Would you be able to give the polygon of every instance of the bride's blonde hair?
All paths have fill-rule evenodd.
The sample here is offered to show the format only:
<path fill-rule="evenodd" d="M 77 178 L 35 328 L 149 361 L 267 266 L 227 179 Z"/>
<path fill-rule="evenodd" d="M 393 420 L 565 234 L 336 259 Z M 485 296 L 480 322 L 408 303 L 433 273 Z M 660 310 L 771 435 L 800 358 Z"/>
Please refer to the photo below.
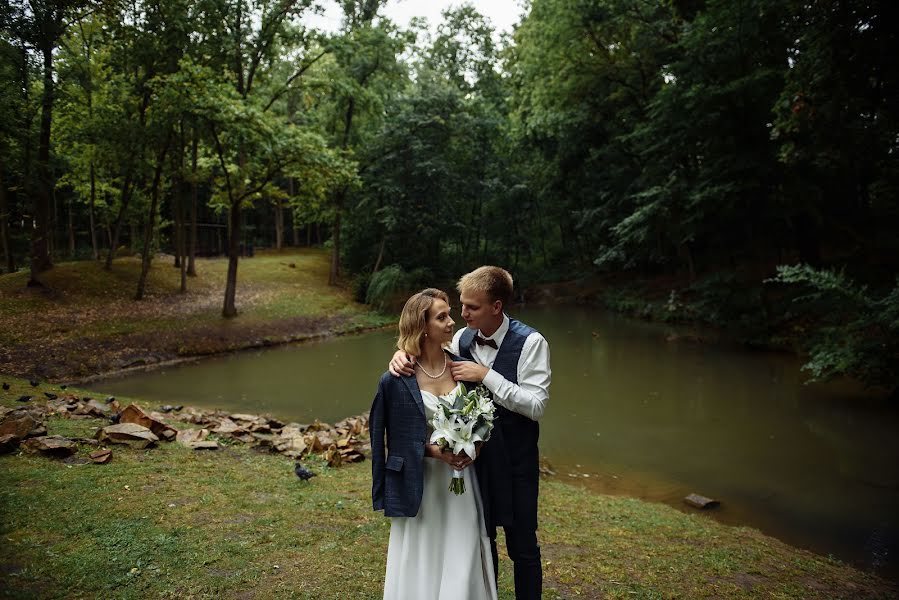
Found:
<path fill-rule="evenodd" d="M 449 304 L 449 296 L 441 290 L 434 288 L 427 288 L 411 296 L 406 302 L 402 310 L 399 321 L 399 335 L 397 343 L 398 349 L 414 356 L 420 356 L 423 341 L 427 326 L 428 312 L 436 299 L 440 299 Z"/>

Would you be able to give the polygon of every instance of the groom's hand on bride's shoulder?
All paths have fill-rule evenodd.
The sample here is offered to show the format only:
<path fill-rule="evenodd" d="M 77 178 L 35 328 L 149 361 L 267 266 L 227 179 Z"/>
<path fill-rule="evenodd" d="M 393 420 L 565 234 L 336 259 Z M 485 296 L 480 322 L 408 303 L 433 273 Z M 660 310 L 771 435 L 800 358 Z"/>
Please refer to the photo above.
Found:
<path fill-rule="evenodd" d="M 394 354 L 389 364 L 388 369 L 391 374 L 396 377 L 402 375 L 411 376 L 414 372 L 414 367 L 415 357 L 410 355 L 403 351 L 397 350 Z"/>
<path fill-rule="evenodd" d="M 449 364 L 453 377 L 454 381 L 463 381 L 481 383 L 489 371 L 488 367 L 469 361 L 451 361 Z"/>

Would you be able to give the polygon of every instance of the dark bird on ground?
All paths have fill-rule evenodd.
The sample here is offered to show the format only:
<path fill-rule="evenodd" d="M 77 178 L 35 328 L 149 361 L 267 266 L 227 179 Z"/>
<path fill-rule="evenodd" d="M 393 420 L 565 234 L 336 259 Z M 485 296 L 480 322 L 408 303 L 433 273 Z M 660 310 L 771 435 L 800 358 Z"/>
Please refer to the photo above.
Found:
<path fill-rule="evenodd" d="M 38 381 L 34 380 L 30 380 L 29 382 L 32 387 L 36 387 L 39 385 L 40 385 Z"/>
<path fill-rule="evenodd" d="M 59 397 L 55 394 L 50 392 L 44 392 L 44 394 L 48 399 L 53 400 L 57 399 Z"/>
<path fill-rule="evenodd" d="M 116 400 L 115 396 L 108 396 L 106 399 L 106 403 L 110 403 Z"/>
<path fill-rule="evenodd" d="M 5 391 L 10 389 L 10 385 L 8 383 L 4 382 L 2 385 L 3 390 Z"/>
<path fill-rule="evenodd" d="M 307 481 L 317 475 L 301 465 L 302 463 L 296 462 L 294 472 L 302 481 Z"/>
<path fill-rule="evenodd" d="M 176 405 L 173 410 L 177 412 L 178 411 L 180 411 L 184 408 L 183 405 Z"/>
<path fill-rule="evenodd" d="M 66 385 L 62 385 L 61 384 L 60 389 L 65 390 L 66 390 L 68 386 Z"/>
<path fill-rule="evenodd" d="M 117 413 L 113 413 L 115 414 L 110 415 L 109 420 L 110 420 L 112 424 L 118 424 L 120 421 L 120 415 Z"/>
<path fill-rule="evenodd" d="M 18 399 L 19 402 L 28 402 L 32 400 L 32 396 L 24 395 L 22 397 L 21 395 Z"/>
<path fill-rule="evenodd" d="M 159 408 L 162 412 L 169 413 L 173 411 L 174 407 L 171 405 L 163 405 Z"/>

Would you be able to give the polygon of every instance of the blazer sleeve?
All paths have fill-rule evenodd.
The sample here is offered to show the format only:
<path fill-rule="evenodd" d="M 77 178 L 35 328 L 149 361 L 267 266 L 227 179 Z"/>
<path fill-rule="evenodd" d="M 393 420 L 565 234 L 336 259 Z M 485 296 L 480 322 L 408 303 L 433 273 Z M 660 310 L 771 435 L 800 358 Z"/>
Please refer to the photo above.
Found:
<path fill-rule="evenodd" d="M 370 411 L 369 421 L 370 439 L 372 454 L 372 504 L 375 511 L 384 509 L 385 450 L 384 436 L 386 427 L 385 383 L 382 377 Z"/>

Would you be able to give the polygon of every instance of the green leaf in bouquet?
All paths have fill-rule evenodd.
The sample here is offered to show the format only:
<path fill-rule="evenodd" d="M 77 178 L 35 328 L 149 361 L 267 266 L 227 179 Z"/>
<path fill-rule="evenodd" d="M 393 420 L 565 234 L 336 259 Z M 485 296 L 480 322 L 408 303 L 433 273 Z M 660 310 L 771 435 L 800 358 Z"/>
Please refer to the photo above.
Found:
<path fill-rule="evenodd" d="M 483 421 L 474 427 L 474 434 L 481 437 L 486 442 L 489 438 L 490 434 L 492 430 L 492 424 L 485 421 Z"/>

